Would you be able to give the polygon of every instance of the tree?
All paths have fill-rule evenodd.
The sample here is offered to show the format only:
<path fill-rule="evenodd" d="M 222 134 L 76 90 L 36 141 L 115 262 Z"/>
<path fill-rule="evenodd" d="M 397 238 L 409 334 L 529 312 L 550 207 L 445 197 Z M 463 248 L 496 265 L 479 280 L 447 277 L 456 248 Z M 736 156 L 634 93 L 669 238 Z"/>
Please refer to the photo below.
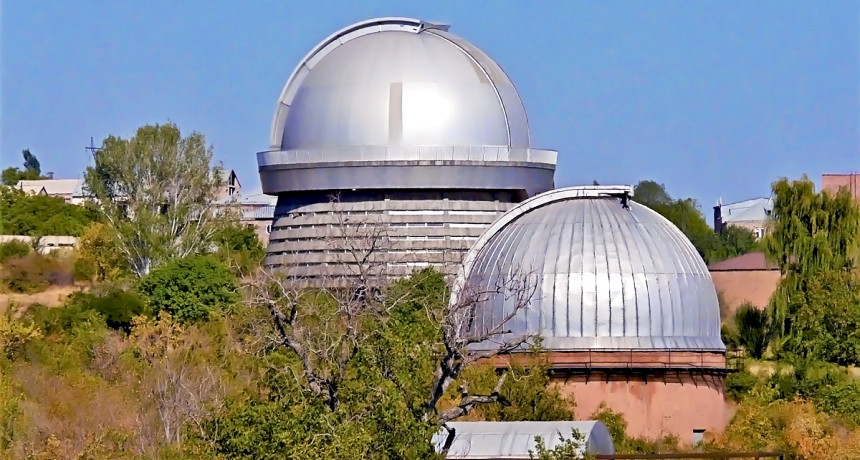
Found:
<path fill-rule="evenodd" d="M 26 180 L 46 179 L 42 175 L 42 169 L 36 156 L 30 153 L 30 149 L 25 149 L 20 152 L 24 157 L 24 171 L 14 167 L 5 168 L 0 175 L 0 181 L 4 185 L 11 187 L 17 185 L 19 181 Z"/>
<path fill-rule="evenodd" d="M 106 223 L 114 233 L 119 251 L 127 260 L 132 272 L 141 277 L 168 260 L 207 251 L 214 235 L 222 223 L 230 217 L 223 212 L 216 212 L 212 205 L 223 182 L 222 166 L 212 166 L 212 149 L 206 145 L 204 137 L 197 132 L 183 138 L 176 124 L 141 126 L 134 137 L 127 139 L 109 136 L 95 158 L 95 166 L 87 169 L 84 178 L 87 192 L 95 199 L 90 202 L 104 217 Z"/>
<path fill-rule="evenodd" d="M 636 201 L 650 207 L 654 205 L 667 205 L 672 204 L 673 200 L 670 195 L 666 192 L 664 184 L 659 184 L 650 180 L 642 180 L 634 188 L 634 194 Z"/>
<path fill-rule="evenodd" d="M 96 222 L 89 225 L 80 237 L 77 247 L 78 257 L 76 264 L 76 271 L 88 273 L 87 277 L 99 282 L 119 279 L 128 273 L 127 261 L 118 249 L 114 234 L 104 223 Z"/>
<path fill-rule="evenodd" d="M 737 334 L 737 342 L 754 358 L 761 359 L 769 340 L 769 319 L 767 313 L 748 303 L 744 303 L 737 311 L 734 318 L 735 333 Z"/>
<path fill-rule="evenodd" d="M 41 174 L 41 170 L 40 163 L 36 157 L 36 156 L 31 153 L 29 149 L 22 150 L 22 155 L 24 159 L 24 167 L 26 172 L 32 173 L 39 177 Z"/>
<path fill-rule="evenodd" d="M 215 234 L 214 239 L 216 245 L 218 258 L 236 271 L 241 275 L 251 274 L 261 264 L 265 254 L 265 250 L 253 226 L 247 225 L 233 224 L 226 226 Z"/>
<path fill-rule="evenodd" d="M 290 404 L 311 405 L 316 417 L 337 419 L 367 413 L 367 417 L 357 416 L 351 422 L 374 427 L 388 439 L 397 430 L 410 439 L 427 439 L 422 456 L 427 455 L 430 436 L 449 421 L 467 414 L 480 405 L 502 403 L 507 373 L 479 393 L 470 390 L 469 381 L 457 381 L 467 367 L 522 347 L 533 336 L 516 336 L 502 342 L 499 337 L 508 333 L 505 325 L 528 304 L 536 289 L 527 282 L 527 274 L 514 273 L 498 279 L 505 280 L 488 289 L 478 290 L 469 285 L 462 286 L 455 302 L 449 302 L 449 291 L 443 274 L 428 269 L 414 274 L 412 278 L 390 284 L 388 272 L 391 240 L 387 234 L 387 226 L 374 220 L 374 216 L 349 216 L 337 210 L 332 215 L 335 224 L 327 230 L 330 272 L 306 278 L 300 268 L 286 264 L 281 271 L 263 271 L 252 287 L 255 303 L 269 312 L 272 322 L 272 347 L 289 356 L 292 364 L 282 367 L 283 380 L 297 383 L 310 400 Z M 482 303 L 497 292 L 513 298 L 516 306 L 509 315 L 480 330 L 472 326 Z M 470 351 L 470 345 L 492 341 L 500 342 L 482 351 Z M 404 447 L 393 440 L 374 437 L 375 442 L 389 444 L 393 452 Z M 385 398 L 385 403 L 369 403 L 367 399 Z M 362 451 L 357 447 L 350 455 L 359 455 Z"/>
<path fill-rule="evenodd" d="M 183 258 L 170 261 L 156 268 L 139 282 L 138 289 L 147 299 L 154 313 L 167 312 L 179 322 L 190 323 L 205 319 L 209 313 L 229 310 L 239 300 L 238 287 L 235 276 L 212 256 L 193 255 Z"/>
<path fill-rule="evenodd" d="M 45 179 L 41 174 L 41 168 L 38 160 L 28 149 L 24 149 L 22 153 L 24 160 L 24 169 L 23 171 L 15 167 L 11 167 L 4 169 L 0 175 L 0 181 L 2 185 L 11 186 L 15 186 L 20 180 L 30 180 Z"/>
<path fill-rule="evenodd" d="M 31 171 L 22 171 L 15 167 L 10 167 L 3 170 L 0 174 L 0 181 L 3 185 L 11 187 L 17 185 L 20 180 L 36 180 L 42 178 L 38 175 Z"/>
<path fill-rule="evenodd" d="M 753 233 L 746 229 L 735 227 L 729 227 L 719 234 L 715 233 L 707 223 L 699 208 L 698 203 L 691 198 L 683 199 L 674 199 L 666 191 L 664 185 L 648 180 L 642 180 L 634 188 L 634 200 L 654 210 L 666 218 L 679 228 L 691 242 L 703 258 L 705 262 L 709 264 L 747 253 L 755 248 L 755 237 Z"/>
<path fill-rule="evenodd" d="M 836 290 L 846 283 L 846 275 L 856 268 L 854 256 L 860 237 L 860 208 L 845 189 L 835 194 L 814 192 L 814 184 L 804 176 L 801 180 L 789 182 L 785 177 L 773 184 L 774 201 L 772 230 L 764 242 L 767 256 L 777 264 L 784 277 L 771 300 L 769 308 L 774 321 L 775 333 L 780 336 L 793 335 L 792 318 L 801 307 L 815 301 L 810 292 Z M 836 284 L 817 287 L 811 284 L 828 281 Z M 858 308 L 847 305 L 839 308 Z M 834 311 L 831 307 L 824 311 Z"/>
<path fill-rule="evenodd" d="M 86 208 L 66 203 L 62 198 L 43 195 L 32 195 L 10 187 L 0 187 L 0 233 L 36 237 L 51 235 L 57 235 L 80 236 L 88 225 L 95 220 L 96 216 Z"/>

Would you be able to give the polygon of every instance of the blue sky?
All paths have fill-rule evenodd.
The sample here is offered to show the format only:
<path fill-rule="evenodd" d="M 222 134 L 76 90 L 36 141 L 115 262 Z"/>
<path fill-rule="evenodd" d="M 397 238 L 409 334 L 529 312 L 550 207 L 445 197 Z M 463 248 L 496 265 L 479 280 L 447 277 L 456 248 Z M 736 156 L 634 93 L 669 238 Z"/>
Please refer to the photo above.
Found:
<path fill-rule="evenodd" d="M 378 16 L 407 16 L 452 24 L 451 31 L 479 46 L 502 65 L 517 86 L 528 112 L 534 147 L 559 150 L 556 185 L 632 183 L 649 178 L 666 184 L 672 196 L 697 198 L 707 216 L 719 195 L 728 202 L 769 194 L 770 183 L 781 176 L 796 178 L 805 172 L 818 183 L 821 173 L 860 170 L 860 3 L 844 1 L 810 2 L 777 1 L 735 2 L 682 1 L 546 2 L 466 2 L 292 1 L 204 2 L 132 2 L 2 1 L 2 62 L 0 166 L 21 165 L 20 150 L 29 147 L 56 177 L 78 177 L 90 160 L 83 148 L 93 136 L 97 143 L 109 134 L 128 136 L 141 124 L 174 121 L 185 131 L 201 131 L 214 146 L 216 157 L 238 172 L 246 188 L 258 188 L 255 152 L 266 148 L 276 99 L 294 66 L 314 45 L 335 30 L 360 20 Z"/>

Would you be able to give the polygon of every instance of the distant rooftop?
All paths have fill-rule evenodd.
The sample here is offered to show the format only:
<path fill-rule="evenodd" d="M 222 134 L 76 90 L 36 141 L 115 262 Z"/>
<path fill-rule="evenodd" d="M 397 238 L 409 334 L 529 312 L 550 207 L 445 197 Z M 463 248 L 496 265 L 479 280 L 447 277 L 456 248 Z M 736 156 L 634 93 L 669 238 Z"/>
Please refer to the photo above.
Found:
<path fill-rule="evenodd" d="M 709 271 L 753 271 L 776 270 L 778 269 L 777 265 L 767 260 L 764 252 L 752 252 L 712 264 L 708 266 Z"/>
<path fill-rule="evenodd" d="M 44 193 L 50 196 L 63 195 L 74 195 L 76 190 L 80 190 L 81 179 L 45 179 L 43 180 L 20 180 L 15 187 L 26 192 L 40 194 L 44 189 Z"/>
<path fill-rule="evenodd" d="M 760 197 L 733 203 L 716 205 L 720 208 L 721 219 L 723 223 L 727 223 L 747 221 L 763 221 L 768 219 L 773 208 L 773 202 L 772 198 Z"/>

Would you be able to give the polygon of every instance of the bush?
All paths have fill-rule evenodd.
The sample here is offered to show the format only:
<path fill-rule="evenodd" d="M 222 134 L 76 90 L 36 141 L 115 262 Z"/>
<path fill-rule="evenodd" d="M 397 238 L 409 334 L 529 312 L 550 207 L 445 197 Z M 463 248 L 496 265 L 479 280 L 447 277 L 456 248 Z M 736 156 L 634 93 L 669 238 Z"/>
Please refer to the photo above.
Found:
<path fill-rule="evenodd" d="M 737 343 L 742 346 L 750 356 L 757 359 L 761 358 L 767 346 L 769 339 L 769 322 L 767 313 L 746 302 L 737 311 L 734 318 L 734 321 Z"/>
<path fill-rule="evenodd" d="M 225 263 L 241 275 L 250 273 L 262 263 L 265 251 L 254 227 L 247 225 L 232 225 L 222 229 L 215 235 L 214 240 L 218 249 L 217 253 L 218 259 Z"/>
<path fill-rule="evenodd" d="M 30 253 L 31 249 L 30 245 L 21 241 L 16 240 L 12 240 L 7 242 L 0 244 L 0 263 L 4 263 L 8 259 L 17 257 L 19 258 L 25 256 Z"/>
<path fill-rule="evenodd" d="M 591 415 L 590 419 L 601 421 L 606 425 L 614 444 L 615 452 L 621 454 L 650 454 L 671 451 L 676 451 L 678 446 L 678 439 L 672 435 L 665 436 L 656 440 L 648 440 L 640 438 L 629 437 L 627 433 L 627 423 L 623 415 L 619 412 L 614 411 L 602 403 L 595 412 Z"/>
<path fill-rule="evenodd" d="M 736 401 L 740 401 L 742 397 L 755 387 L 758 382 L 758 378 L 756 376 L 744 371 L 732 373 L 727 376 L 725 382 L 727 395 L 732 399 Z"/>
<path fill-rule="evenodd" d="M 110 229 L 104 224 L 96 222 L 88 226 L 79 240 L 77 249 L 79 257 L 76 263 L 76 274 L 79 279 L 84 279 L 98 281 L 115 280 L 120 278 L 128 273 L 127 261 L 119 249 L 114 236 Z"/>
<path fill-rule="evenodd" d="M 66 258 L 62 258 L 51 255 L 43 255 L 36 252 L 32 252 L 24 256 L 8 259 L 4 265 L 0 278 L 7 289 L 14 292 L 23 293 L 31 293 L 43 291 L 49 286 L 53 285 L 62 286 L 68 286 L 74 284 L 75 276 L 72 260 Z"/>
<path fill-rule="evenodd" d="M 130 331 L 132 320 L 135 316 L 148 314 L 149 310 L 145 302 L 132 292 L 127 292 L 114 287 L 102 292 L 91 293 L 79 292 L 70 296 L 65 308 L 66 312 L 65 317 L 72 321 L 63 321 L 70 323 L 75 322 L 76 319 L 86 317 L 80 313 L 94 311 L 103 317 L 108 327 L 121 330 Z"/>
<path fill-rule="evenodd" d="M 138 289 L 148 302 L 154 314 L 165 311 L 181 322 L 194 322 L 206 318 L 210 312 L 223 311 L 232 307 L 239 299 L 237 280 L 228 268 L 211 256 L 190 256 L 185 258 L 173 260 L 155 269 L 140 281 Z"/>

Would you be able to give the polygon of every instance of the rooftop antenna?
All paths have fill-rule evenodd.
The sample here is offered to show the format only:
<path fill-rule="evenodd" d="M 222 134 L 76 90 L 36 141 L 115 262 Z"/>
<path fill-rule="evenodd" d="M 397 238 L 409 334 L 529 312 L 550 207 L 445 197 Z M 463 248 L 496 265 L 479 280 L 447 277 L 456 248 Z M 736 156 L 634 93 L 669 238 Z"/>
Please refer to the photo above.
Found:
<path fill-rule="evenodd" d="M 89 146 L 85 146 L 85 151 L 88 151 L 90 155 L 92 160 L 95 161 L 95 159 L 96 153 L 102 149 L 102 147 L 95 147 L 93 138 L 91 135 L 90 140 L 90 144 Z"/>

